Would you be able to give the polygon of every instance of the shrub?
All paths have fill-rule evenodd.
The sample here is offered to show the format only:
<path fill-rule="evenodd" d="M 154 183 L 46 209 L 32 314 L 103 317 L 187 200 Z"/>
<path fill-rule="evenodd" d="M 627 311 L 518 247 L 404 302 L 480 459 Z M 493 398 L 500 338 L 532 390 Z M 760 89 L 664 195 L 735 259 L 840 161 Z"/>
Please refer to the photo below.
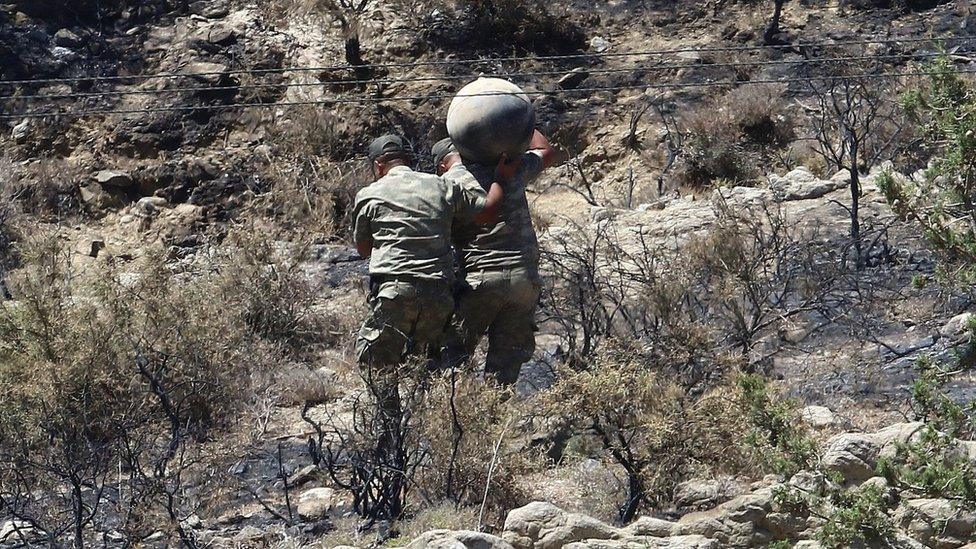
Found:
<path fill-rule="evenodd" d="M 951 60 L 941 57 L 928 69 L 933 73 L 926 86 L 903 95 L 902 103 L 910 118 L 921 127 L 926 145 L 935 153 L 928 168 L 919 179 L 907 179 L 888 173 L 879 178 L 878 185 L 896 213 L 903 219 L 912 221 L 918 225 L 927 239 L 949 262 L 958 263 L 964 270 L 970 270 L 976 259 L 976 224 L 973 220 L 974 196 L 976 189 L 976 90 L 957 73 Z"/>
<path fill-rule="evenodd" d="M 239 422 L 283 358 L 277 345 L 260 336 L 216 269 L 175 277 L 158 252 L 150 254 L 134 276 L 120 274 L 107 265 L 104 272 L 84 274 L 73 272 L 69 254 L 54 236 L 36 235 L 20 247 L 23 266 L 8 277 L 15 300 L 0 305 L 0 412 L 0 509 L 37 529 L 50 545 L 77 544 L 114 528 L 134 543 L 160 528 L 184 545 L 196 548 L 198 542 L 183 521 L 199 507 L 202 494 L 217 493 L 221 486 L 208 471 L 225 467 L 222 462 L 230 448 L 210 448 L 206 442 L 217 433 L 232 433 L 247 427 Z M 117 494 L 117 505 L 132 512 L 108 518 L 115 506 L 106 503 L 109 494 Z M 126 474 L 107 475 L 122 466 Z"/>
<path fill-rule="evenodd" d="M 729 396 L 720 388 L 697 395 L 691 394 L 662 374 L 662 367 L 635 348 L 620 347 L 606 349 L 594 358 L 586 370 L 560 372 L 557 383 L 543 399 L 544 415 L 558 417 L 579 429 L 594 431 L 607 459 L 611 459 L 626 472 L 627 496 L 619 511 L 619 519 L 624 522 L 630 521 L 641 508 L 658 506 L 672 500 L 675 486 L 699 471 L 699 463 L 717 470 L 744 470 L 749 464 L 730 442 L 742 431 L 741 416 L 731 415 L 723 400 Z"/>
<path fill-rule="evenodd" d="M 768 468 L 779 474 L 789 477 L 803 469 L 807 469 L 815 465 L 818 454 L 818 446 L 803 426 L 796 404 L 792 401 L 775 397 L 770 393 L 767 383 L 762 377 L 754 375 L 742 375 L 739 379 L 738 384 L 741 406 L 750 427 L 745 442 L 756 451 L 758 458 Z"/>
<path fill-rule="evenodd" d="M 573 53 L 586 49 L 586 37 L 582 29 L 566 17 L 552 14 L 550 5 L 537 0 L 458 0 L 453 8 L 447 8 L 449 14 L 430 28 L 430 38 L 437 44 L 455 49 L 508 52 L 529 52 L 545 55 Z"/>
<path fill-rule="evenodd" d="M 676 172 L 679 182 L 694 188 L 702 188 L 711 185 L 715 180 L 722 179 L 736 181 L 752 177 L 752 173 L 742 144 L 741 133 L 728 109 L 716 109 L 710 107 L 697 110 L 684 120 L 684 144 Z"/>
<path fill-rule="evenodd" d="M 831 549 L 839 549 L 853 546 L 856 542 L 865 542 L 888 541 L 893 537 L 894 527 L 887 513 L 889 505 L 880 486 L 874 485 L 867 485 L 848 491 L 840 491 L 836 493 L 833 503 L 833 510 L 827 517 L 825 523 L 817 533 L 817 540 L 825 547 Z"/>
<path fill-rule="evenodd" d="M 787 145 L 795 139 L 795 131 L 796 121 L 783 99 L 784 88 L 772 85 L 766 86 L 746 85 L 734 89 L 725 96 L 723 102 L 731 112 L 733 124 L 742 132 L 743 136 L 756 145 L 782 147 Z"/>

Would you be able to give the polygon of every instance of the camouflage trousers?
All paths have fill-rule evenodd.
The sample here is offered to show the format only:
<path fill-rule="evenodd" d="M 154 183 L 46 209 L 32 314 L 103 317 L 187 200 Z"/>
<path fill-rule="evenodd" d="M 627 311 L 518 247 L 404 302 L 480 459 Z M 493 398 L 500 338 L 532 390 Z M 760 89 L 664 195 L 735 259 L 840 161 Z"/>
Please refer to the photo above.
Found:
<path fill-rule="evenodd" d="M 531 359 L 535 349 L 535 329 L 534 316 L 540 293 L 540 283 L 520 269 L 507 271 L 469 273 L 458 293 L 455 314 L 448 336 L 447 347 L 447 361 L 453 366 L 471 357 L 483 336 L 488 333 L 488 349 L 485 370 L 486 376 L 494 376 L 499 383 L 512 384 L 517 381 L 522 364 Z"/>
<path fill-rule="evenodd" d="M 453 299 L 448 282 L 405 280 L 373 279 L 369 299 L 370 311 L 359 331 L 356 347 L 358 361 L 373 370 L 374 374 L 391 373 L 410 356 L 436 356 L 440 349 L 453 308 Z"/>

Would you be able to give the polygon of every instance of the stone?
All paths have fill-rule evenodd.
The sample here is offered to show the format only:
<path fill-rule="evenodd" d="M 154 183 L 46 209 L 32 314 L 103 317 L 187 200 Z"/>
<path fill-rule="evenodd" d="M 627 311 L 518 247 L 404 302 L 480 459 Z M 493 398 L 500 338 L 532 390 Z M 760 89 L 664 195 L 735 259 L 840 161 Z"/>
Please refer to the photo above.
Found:
<path fill-rule="evenodd" d="M 230 45 L 237 41 L 237 34 L 234 29 L 226 25 L 220 24 L 214 26 L 207 32 L 207 41 L 213 44 L 223 46 Z"/>
<path fill-rule="evenodd" d="M 30 132 L 32 125 L 30 119 L 25 119 L 12 128 L 11 136 L 14 141 L 18 143 L 22 143 L 25 142 Z"/>
<path fill-rule="evenodd" d="M 54 43 L 58 46 L 68 48 L 76 48 L 82 45 L 83 41 L 79 36 L 70 30 L 65 28 L 62 28 L 55 33 L 54 38 Z"/>
<path fill-rule="evenodd" d="M 779 199 L 788 201 L 799 200 L 805 200 L 819 198 L 829 193 L 844 187 L 848 182 L 834 179 L 824 180 L 819 180 L 808 168 L 800 166 L 782 176 L 773 174 L 768 177 L 770 187 Z"/>
<path fill-rule="evenodd" d="M 8 520 L 0 524 L 0 543 L 11 542 L 17 540 L 22 536 L 29 538 L 33 537 L 34 531 L 27 522 L 18 520 Z"/>
<path fill-rule="evenodd" d="M 804 407 L 801 411 L 801 419 L 808 425 L 816 429 L 823 429 L 837 424 L 837 420 L 833 412 L 829 408 L 822 406 L 812 405 Z"/>
<path fill-rule="evenodd" d="M 79 193 L 82 203 L 95 212 L 122 205 L 120 199 L 112 194 L 105 191 L 100 185 L 94 184 L 89 185 L 83 185 L 79 187 Z"/>
<path fill-rule="evenodd" d="M 920 498 L 904 501 L 895 513 L 896 520 L 911 537 L 930 546 L 950 545 L 955 546 L 961 545 L 965 541 L 971 540 L 976 531 L 976 513 L 960 509 L 948 500 L 933 498 Z M 960 543 L 952 543 L 958 539 Z"/>
<path fill-rule="evenodd" d="M 611 48 L 610 42 L 606 39 L 602 37 L 593 37 L 590 41 L 590 49 L 597 53 L 603 53 L 607 51 Z"/>
<path fill-rule="evenodd" d="M 675 531 L 677 524 L 673 522 L 657 518 L 642 516 L 622 530 L 629 536 L 670 537 Z"/>
<path fill-rule="evenodd" d="M 563 549 L 646 549 L 650 548 L 659 549 L 718 549 L 722 546 L 715 540 L 696 535 L 676 536 L 664 538 L 657 538 L 637 537 L 619 540 L 586 540 L 565 545 Z"/>
<path fill-rule="evenodd" d="M 953 317 L 940 328 L 939 333 L 944 337 L 954 338 L 967 332 L 970 323 L 973 317 L 973 313 L 965 312 Z"/>
<path fill-rule="evenodd" d="M 828 469 L 840 473 L 844 480 L 850 482 L 859 482 L 874 476 L 874 470 L 881 448 L 869 435 L 857 433 L 843 433 L 834 436 L 827 441 L 822 458 L 822 464 Z"/>
<path fill-rule="evenodd" d="M 471 531 L 434 530 L 425 533 L 415 539 L 407 545 L 405 549 L 513 549 L 512 545 L 500 538 L 486 533 Z"/>
<path fill-rule="evenodd" d="M 557 82 L 557 86 L 562 89 L 574 89 L 580 86 L 589 76 L 589 72 L 585 68 L 579 67 L 574 69 L 562 77 Z"/>
<path fill-rule="evenodd" d="M 707 506 L 713 506 L 718 503 L 722 492 L 722 488 L 719 482 L 715 480 L 690 480 L 680 483 L 675 490 L 675 504 L 679 507 L 692 507 L 699 508 Z"/>
<path fill-rule="evenodd" d="M 156 214 L 169 203 L 164 197 L 150 196 L 139 198 L 134 207 L 134 210 L 137 215 L 144 217 L 150 217 Z"/>
<path fill-rule="evenodd" d="M 315 478 L 317 469 L 315 465 L 307 465 L 293 472 L 288 479 L 289 485 L 292 487 L 299 487 L 307 483 Z"/>
<path fill-rule="evenodd" d="M 300 517 L 306 520 L 319 520 L 328 516 L 338 502 L 334 489 L 323 487 L 309 489 L 303 492 L 298 496 L 297 511 Z"/>
<path fill-rule="evenodd" d="M 190 13 L 204 17 L 213 19 L 226 17 L 229 13 L 229 8 L 226 3 L 218 0 L 199 0 L 189 4 L 189 9 Z"/>
<path fill-rule="evenodd" d="M 227 66 L 219 63 L 201 61 L 197 61 L 188 64 L 182 72 L 191 76 L 192 78 L 200 82 L 211 85 L 216 85 L 220 84 L 225 75 L 223 74 L 229 70 Z"/>
<path fill-rule="evenodd" d="M 505 521 L 503 539 L 509 543 L 516 549 L 557 549 L 575 541 L 590 540 L 607 540 L 620 538 L 621 534 L 617 529 L 594 518 L 565 511 L 549 503 L 537 501 L 510 511 Z"/>
<path fill-rule="evenodd" d="M 123 189 L 130 187 L 133 183 L 133 179 L 128 173 L 115 170 L 101 170 L 95 174 L 94 178 L 97 183 L 103 187 L 111 187 Z"/>
<path fill-rule="evenodd" d="M 84 255 L 94 258 L 97 258 L 101 250 L 103 250 L 106 246 L 105 238 L 100 237 L 93 237 L 82 242 L 80 252 Z"/>

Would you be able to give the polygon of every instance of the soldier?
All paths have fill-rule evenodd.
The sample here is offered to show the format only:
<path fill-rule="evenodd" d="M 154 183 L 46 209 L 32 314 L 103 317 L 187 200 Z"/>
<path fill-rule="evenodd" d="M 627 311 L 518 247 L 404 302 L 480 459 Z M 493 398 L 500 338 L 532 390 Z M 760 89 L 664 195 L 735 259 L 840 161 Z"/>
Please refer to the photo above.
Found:
<path fill-rule="evenodd" d="M 451 227 L 454 219 L 462 215 L 476 224 L 492 222 L 497 217 L 502 195 L 501 185 L 494 183 L 487 189 L 474 187 L 462 188 L 437 176 L 415 172 L 409 168 L 410 155 L 402 139 L 391 134 L 372 141 L 368 153 L 376 180 L 357 194 L 354 207 L 354 239 L 360 255 L 369 258 L 370 290 L 370 313 L 360 329 L 356 347 L 359 362 L 365 365 L 368 376 L 389 377 L 408 355 L 437 352 L 454 306 L 452 291 L 453 267 L 451 247 Z M 383 399 L 395 393 L 395 374 L 391 383 L 385 383 Z M 512 177 L 511 168 L 501 164 L 499 174 Z"/>
<path fill-rule="evenodd" d="M 534 328 L 534 315 L 540 292 L 538 243 L 531 219 L 525 191 L 528 184 L 557 161 L 557 152 L 540 132 L 535 131 L 528 152 L 514 162 L 517 166 L 513 178 L 506 186 L 498 223 L 480 227 L 470 219 L 460 218 L 455 228 L 455 244 L 460 253 L 461 279 L 456 297 L 457 304 L 447 342 L 447 360 L 452 366 L 469 359 L 483 335 L 488 333 L 488 350 L 485 373 L 503 384 L 512 384 L 517 381 L 521 365 L 530 359 L 535 349 Z M 493 182 L 492 168 L 473 163 L 464 164 L 449 140 L 442 140 L 432 148 L 438 172 L 448 181 L 468 189 L 486 188 Z"/>

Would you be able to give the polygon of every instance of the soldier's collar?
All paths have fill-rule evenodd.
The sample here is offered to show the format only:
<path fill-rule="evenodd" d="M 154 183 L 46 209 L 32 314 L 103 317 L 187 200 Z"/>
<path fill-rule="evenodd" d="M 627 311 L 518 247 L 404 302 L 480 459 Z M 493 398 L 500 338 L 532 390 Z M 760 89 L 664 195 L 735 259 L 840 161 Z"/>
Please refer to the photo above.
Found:
<path fill-rule="evenodd" d="M 405 165 L 398 165 L 388 170 L 387 174 L 391 174 L 400 172 L 405 171 L 411 171 L 413 170 L 409 167 Z"/>

